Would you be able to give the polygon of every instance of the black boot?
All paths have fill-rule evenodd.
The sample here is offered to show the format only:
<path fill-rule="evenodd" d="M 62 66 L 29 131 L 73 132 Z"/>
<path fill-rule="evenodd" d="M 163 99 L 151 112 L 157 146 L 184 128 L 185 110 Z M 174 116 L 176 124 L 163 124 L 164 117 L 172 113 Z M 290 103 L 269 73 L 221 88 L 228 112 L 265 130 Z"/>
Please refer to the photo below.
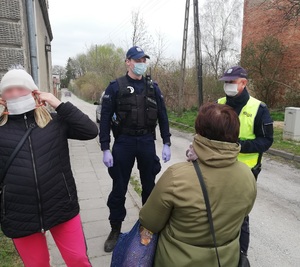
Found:
<path fill-rule="evenodd" d="M 246 253 L 245 253 L 242 251 L 240 251 L 240 257 L 238 266 L 246 267 L 250 267 L 250 263 Z"/>
<path fill-rule="evenodd" d="M 111 229 L 112 229 L 106 241 L 105 242 L 104 247 L 104 251 L 107 252 L 112 252 L 117 242 L 120 232 L 122 223 L 120 222 L 116 222 L 112 223 L 111 221 Z"/>

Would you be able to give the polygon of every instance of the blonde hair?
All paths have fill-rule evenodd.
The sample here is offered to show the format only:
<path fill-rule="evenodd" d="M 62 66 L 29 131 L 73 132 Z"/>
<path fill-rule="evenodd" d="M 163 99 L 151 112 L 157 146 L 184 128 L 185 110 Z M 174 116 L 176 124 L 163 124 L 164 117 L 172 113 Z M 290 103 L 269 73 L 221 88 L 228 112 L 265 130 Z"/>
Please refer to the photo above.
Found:
<path fill-rule="evenodd" d="M 37 105 L 37 107 L 34 111 L 34 116 L 36 124 L 41 128 L 44 128 L 52 119 L 52 118 L 49 111 L 47 110 L 45 106 L 41 105 L 37 94 L 34 94 L 34 98 Z M 0 114 L 0 126 L 4 126 L 7 122 L 8 120 L 8 111 L 6 105 L 5 108 Z"/>

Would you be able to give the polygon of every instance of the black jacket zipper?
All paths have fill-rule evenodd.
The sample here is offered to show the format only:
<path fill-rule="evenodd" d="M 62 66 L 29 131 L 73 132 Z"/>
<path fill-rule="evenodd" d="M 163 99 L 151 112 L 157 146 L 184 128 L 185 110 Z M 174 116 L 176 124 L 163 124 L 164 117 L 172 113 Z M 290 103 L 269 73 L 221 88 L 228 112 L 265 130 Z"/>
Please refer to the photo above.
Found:
<path fill-rule="evenodd" d="M 41 228 L 41 233 L 44 233 L 45 231 L 43 226 L 42 211 L 41 199 L 37 176 L 36 167 L 32 145 L 32 141 L 30 136 L 30 134 L 28 138 L 29 142 L 30 150 L 32 161 L 34 176 L 36 187 L 38 201 L 39 215 L 40 222 Z M 26 114 L 24 114 L 24 118 L 27 130 L 29 128 L 27 120 L 27 118 Z M 35 127 L 31 125 L 30 125 L 30 127 Z"/>
<path fill-rule="evenodd" d="M 66 178 L 63 172 L 62 174 L 63 178 L 67 192 L 70 200 L 72 200 L 71 197 L 70 191 L 67 183 Z"/>

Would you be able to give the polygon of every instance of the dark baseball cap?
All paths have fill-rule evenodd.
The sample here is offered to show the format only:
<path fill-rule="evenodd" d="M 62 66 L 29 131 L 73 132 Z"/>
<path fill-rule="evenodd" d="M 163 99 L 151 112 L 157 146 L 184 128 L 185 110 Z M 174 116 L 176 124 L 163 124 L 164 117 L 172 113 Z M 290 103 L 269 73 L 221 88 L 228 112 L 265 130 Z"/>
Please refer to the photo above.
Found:
<path fill-rule="evenodd" d="M 150 57 L 146 54 L 144 53 L 143 49 L 138 46 L 134 46 L 132 47 L 127 51 L 126 55 L 126 59 L 139 59 L 144 57 L 150 59 Z"/>
<path fill-rule="evenodd" d="M 243 68 L 239 66 L 235 66 L 226 70 L 223 75 L 219 80 L 222 81 L 232 81 L 240 78 L 244 78 L 247 79 L 248 75 L 246 70 Z"/>

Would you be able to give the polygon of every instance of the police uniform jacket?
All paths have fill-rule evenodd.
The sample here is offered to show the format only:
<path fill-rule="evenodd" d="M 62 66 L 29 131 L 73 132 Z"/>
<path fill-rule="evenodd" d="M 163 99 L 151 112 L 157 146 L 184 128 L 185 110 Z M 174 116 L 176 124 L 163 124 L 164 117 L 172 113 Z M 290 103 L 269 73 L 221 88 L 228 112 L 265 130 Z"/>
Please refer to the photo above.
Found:
<path fill-rule="evenodd" d="M 68 139 L 88 140 L 96 137 L 98 133 L 97 125 L 71 103 L 67 102 L 60 105 L 52 115 L 53 120 L 50 121 L 47 126 L 43 128 L 35 127 L 16 156 L 8 170 L 3 185 L 1 197 L 1 228 L 5 235 L 11 238 L 15 238 L 27 236 L 39 232 L 43 232 L 50 229 L 56 225 L 67 221 L 71 219 L 79 213 L 79 207 L 76 187 L 70 164 L 68 144 Z M 0 167 L 2 170 L 7 160 L 27 130 L 27 127 L 35 123 L 33 110 L 25 114 L 9 116 L 8 121 L 4 126 L 0 127 Z"/>
<path fill-rule="evenodd" d="M 101 146 L 101 150 L 105 150 L 109 149 L 109 145 L 111 140 L 110 137 L 111 124 L 111 120 L 114 114 L 117 110 L 117 100 L 119 89 L 120 89 L 117 80 L 111 82 L 105 91 L 102 101 L 101 117 L 100 126 L 100 130 L 99 134 Z M 153 83 L 157 105 L 158 113 L 158 122 L 163 143 L 170 143 L 170 138 L 169 125 L 166 108 L 162 94 L 157 84 L 158 83 Z M 140 80 L 135 80 L 131 78 L 127 73 L 126 77 L 130 86 L 134 89 L 136 94 L 141 94 L 145 88 L 146 81 L 144 77 Z"/>

